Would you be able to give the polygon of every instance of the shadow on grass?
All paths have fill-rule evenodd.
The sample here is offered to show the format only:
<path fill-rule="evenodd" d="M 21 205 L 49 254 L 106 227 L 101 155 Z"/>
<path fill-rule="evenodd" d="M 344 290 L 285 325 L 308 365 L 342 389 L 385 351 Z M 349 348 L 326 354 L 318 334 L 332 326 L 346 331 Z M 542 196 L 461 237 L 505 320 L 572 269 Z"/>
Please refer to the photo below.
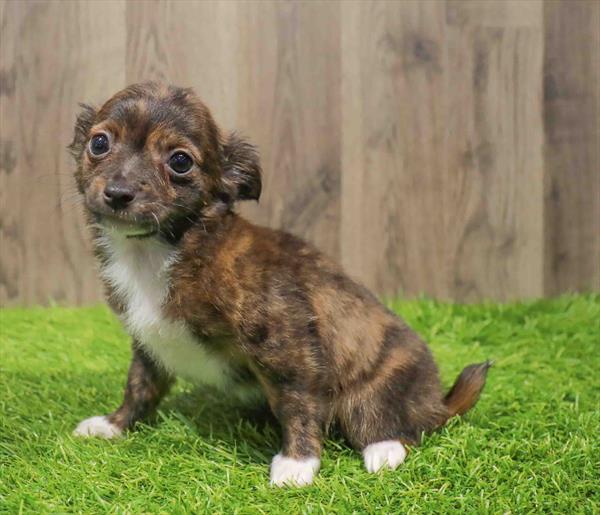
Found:
<path fill-rule="evenodd" d="M 215 390 L 202 388 L 196 388 L 188 392 L 179 392 L 167 398 L 159 410 L 168 418 L 176 418 L 184 423 L 202 439 L 219 441 L 230 444 L 238 450 L 238 458 L 249 463 L 255 463 L 258 456 L 270 461 L 271 457 L 281 449 L 281 427 L 264 398 L 253 404 L 244 404 Z M 337 424 L 332 424 L 325 438 L 325 445 L 333 443 L 335 447 L 342 448 L 349 446 Z"/>
<path fill-rule="evenodd" d="M 221 443 L 232 450 L 236 449 L 237 459 L 242 462 L 256 463 L 257 458 L 268 459 L 280 449 L 280 427 L 265 399 L 259 399 L 251 403 L 244 403 L 217 390 L 201 387 L 196 387 L 188 391 L 177 391 L 166 397 L 159 407 L 159 413 L 149 423 L 154 426 L 159 426 L 162 419 L 176 419 L 184 424 L 203 441 Z"/>
<path fill-rule="evenodd" d="M 201 436 L 207 430 L 215 437 L 219 436 L 215 431 L 215 425 L 231 427 L 240 425 L 240 421 L 250 425 L 260 431 L 279 430 L 278 422 L 272 413 L 265 399 L 260 399 L 251 403 L 244 403 L 221 392 L 208 388 L 196 387 L 189 391 L 182 391 L 173 393 L 166 397 L 160 406 L 160 411 L 166 414 L 173 414 L 178 418 L 191 423 Z"/>

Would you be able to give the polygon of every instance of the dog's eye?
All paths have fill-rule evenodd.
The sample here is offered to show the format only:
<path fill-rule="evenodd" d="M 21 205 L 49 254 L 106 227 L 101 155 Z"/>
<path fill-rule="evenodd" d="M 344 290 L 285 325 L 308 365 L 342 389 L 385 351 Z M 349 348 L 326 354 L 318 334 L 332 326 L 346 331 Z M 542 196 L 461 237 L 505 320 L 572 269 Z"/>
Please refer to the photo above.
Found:
<path fill-rule="evenodd" d="M 173 154 L 169 159 L 168 164 L 172 171 L 179 175 L 184 174 L 190 171 L 193 165 L 193 161 L 191 157 L 187 154 L 180 151 Z"/>
<path fill-rule="evenodd" d="M 104 134 L 97 134 L 91 138 L 89 145 L 90 152 L 95 156 L 100 156 L 105 154 L 109 151 L 110 147 L 108 136 Z"/>

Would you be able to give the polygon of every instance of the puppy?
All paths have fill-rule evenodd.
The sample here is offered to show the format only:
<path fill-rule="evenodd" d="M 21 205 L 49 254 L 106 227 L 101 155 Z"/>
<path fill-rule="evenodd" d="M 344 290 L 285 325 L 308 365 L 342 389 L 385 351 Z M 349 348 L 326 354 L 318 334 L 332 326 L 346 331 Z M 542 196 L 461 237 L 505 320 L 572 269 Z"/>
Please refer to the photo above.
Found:
<path fill-rule="evenodd" d="M 406 445 L 418 445 L 422 434 L 442 427 L 451 416 L 464 413 L 475 404 L 484 385 L 489 363 L 467 366 L 447 395 L 443 395 L 437 369 L 427 345 L 400 319 L 386 308 L 367 290 L 344 275 L 338 266 L 310 245 L 284 232 L 255 226 L 234 212 L 236 201 L 258 200 L 261 193 L 261 168 L 255 148 L 235 134 L 224 135 L 206 107 L 191 90 L 151 83 L 131 85 L 108 100 L 99 110 L 85 105 L 77 120 L 71 150 L 77 164 L 75 179 L 84 202 L 108 302 L 132 337 L 132 358 L 122 405 L 111 414 L 89 418 L 76 426 L 75 435 L 114 438 L 153 412 L 178 375 L 242 396 L 261 389 L 282 428 L 282 451 L 271 460 L 272 485 L 310 485 L 319 467 L 323 436 L 332 422 L 337 423 L 353 447 L 362 452 L 367 470 L 373 473 L 384 467 L 394 469 L 406 458 Z"/>

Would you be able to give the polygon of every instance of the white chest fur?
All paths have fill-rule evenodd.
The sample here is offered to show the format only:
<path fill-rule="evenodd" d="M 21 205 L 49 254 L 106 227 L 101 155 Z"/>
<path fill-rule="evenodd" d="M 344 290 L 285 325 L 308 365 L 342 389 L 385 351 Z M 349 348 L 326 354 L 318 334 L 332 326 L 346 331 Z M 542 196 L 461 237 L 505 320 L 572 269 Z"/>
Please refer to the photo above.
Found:
<path fill-rule="evenodd" d="M 203 383 L 224 388 L 230 383 L 229 367 L 223 360 L 207 351 L 201 340 L 193 335 L 183 321 L 170 319 L 165 316 L 163 306 L 169 293 L 169 270 L 178 258 L 176 251 L 171 247 L 153 239 L 128 239 L 120 235 L 108 234 L 100 241 L 108 256 L 108 263 L 102 268 L 102 275 L 112 286 L 125 305 L 125 309 L 122 319 L 130 335 L 138 340 L 155 360 L 171 373 L 199 383 Z"/>

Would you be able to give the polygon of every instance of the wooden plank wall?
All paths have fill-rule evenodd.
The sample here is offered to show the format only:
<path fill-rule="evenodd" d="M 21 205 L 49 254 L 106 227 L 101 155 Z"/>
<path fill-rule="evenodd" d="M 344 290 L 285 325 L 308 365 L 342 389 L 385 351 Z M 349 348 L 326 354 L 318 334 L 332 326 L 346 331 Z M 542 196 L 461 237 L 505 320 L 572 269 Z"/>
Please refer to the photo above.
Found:
<path fill-rule="evenodd" d="M 0 303 L 7 306 L 46 303 L 85 304 L 102 299 L 71 176 L 72 166 L 66 151 L 79 101 L 99 103 L 128 83 L 153 78 L 196 88 L 224 128 L 241 130 L 260 147 L 265 173 L 265 189 L 260 204 L 241 208 L 251 219 L 304 236 L 341 262 L 350 274 L 383 295 L 424 293 L 438 298 L 460 300 L 531 298 L 574 290 L 600 289 L 600 2 L 589 0 L 478 0 L 321 2 L 181 1 L 69 1 L 1 0 L 0 5 Z"/>
<path fill-rule="evenodd" d="M 569 2 L 550 2 L 545 5 L 544 14 L 545 27 L 544 94 L 546 143 L 545 208 L 546 216 L 545 246 L 546 250 L 545 271 L 545 292 L 552 295 L 567 290 L 585 289 L 592 285 L 596 290 L 600 289 L 600 2 L 579 1 Z"/>

